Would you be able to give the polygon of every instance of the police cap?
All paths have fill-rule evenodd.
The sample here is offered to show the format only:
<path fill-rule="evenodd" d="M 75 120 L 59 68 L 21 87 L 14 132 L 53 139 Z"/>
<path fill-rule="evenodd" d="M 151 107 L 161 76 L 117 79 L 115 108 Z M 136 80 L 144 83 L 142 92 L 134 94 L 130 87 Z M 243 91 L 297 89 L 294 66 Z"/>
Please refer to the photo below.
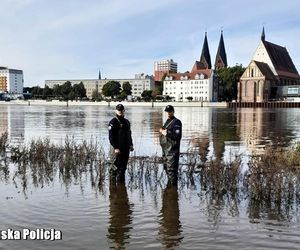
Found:
<path fill-rule="evenodd" d="M 171 105 L 167 105 L 164 111 L 167 112 L 172 112 L 173 111 L 174 113 L 174 107 Z"/>
<path fill-rule="evenodd" d="M 124 106 L 122 104 L 119 104 L 116 106 L 116 110 L 121 111 L 125 110 Z"/>

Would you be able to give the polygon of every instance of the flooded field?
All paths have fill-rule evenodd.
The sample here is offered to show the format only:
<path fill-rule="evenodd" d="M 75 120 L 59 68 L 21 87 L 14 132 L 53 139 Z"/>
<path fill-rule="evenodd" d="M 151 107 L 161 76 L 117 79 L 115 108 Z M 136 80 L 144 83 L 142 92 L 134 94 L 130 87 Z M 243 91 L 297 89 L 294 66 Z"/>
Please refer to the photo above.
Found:
<path fill-rule="evenodd" d="M 282 169 L 273 176 L 262 172 L 260 162 L 256 163 L 256 168 L 250 168 L 252 156 L 265 154 L 271 156 L 263 162 L 269 162 L 268 170 L 272 170 L 272 160 L 276 155 L 272 149 L 293 147 L 300 139 L 300 109 L 243 109 L 239 110 L 204 108 L 177 108 L 175 115 L 183 122 L 183 132 L 180 180 L 177 188 L 166 186 L 166 177 L 162 171 L 162 166 L 156 161 L 161 153 L 158 141 L 158 131 L 165 119 L 162 108 L 131 108 L 126 111 L 126 116 L 131 122 L 135 150 L 131 157 L 125 184 L 110 184 L 107 177 L 106 157 L 108 150 L 107 124 L 114 114 L 114 109 L 106 107 L 74 107 L 0 106 L 0 128 L 1 134 L 8 132 L 9 152 L 1 156 L 0 174 L 1 204 L 1 230 L 42 229 L 53 229 L 62 231 L 62 240 L 53 241 L 39 240 L 0 240 L 0 249 L 217 249 L 298 249 L 300 238 L 298 172 L 297 168 Z M 265 177 L 282 185 L 277 191 L 286 188 L 289 192 L 282 194 L 268 187 L 268 179 L 264 182 L 251 176 Z M 37 151 L 52 161 L 45 164 L 34 158 Z M 234 165 L 229 165 L 235 158 L 241 161 L 240 168 L 234 173 Z M 208 168 L 202 168 L 200 162 L 211 162 Z M 297 150 L 290 158 L 297 159 Z M 190 165 L 201 168 L 191 171 Z M 289 152 L 286 153 L 285 163 L 289 158 Z M 11 158 L 5 163 L 7 157 Z M 48 145 L 46 149 L 42 145 Z"/>

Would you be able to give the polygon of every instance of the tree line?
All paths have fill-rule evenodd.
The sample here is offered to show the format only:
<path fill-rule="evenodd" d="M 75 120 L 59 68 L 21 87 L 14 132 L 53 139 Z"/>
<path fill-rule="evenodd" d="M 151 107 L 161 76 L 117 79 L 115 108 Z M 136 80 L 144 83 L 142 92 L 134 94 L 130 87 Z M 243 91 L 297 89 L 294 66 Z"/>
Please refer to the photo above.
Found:
<path fill-rule="evenodd" d="M 81 83 L 72 85 L 70 81 L 66 81 L 64 84 L 60 85 L 56 85 L 52 88 L 46 85 L 44 88 L 42 88 L 38 86 L 32 88 L 31 91 L 31 97 L 35 99 L 47 99 L 51 98 L 63 100 L 81 100 L 86 97 L 86 90 L 82 82 Z M 26 91 L 30 92 L 30 88 Z"/>
<path fill-rule="evenodd" d="M 63 100 L 81 100 L 86 98 L 86 90 L 82 82 L 72 85 L 70 81 L 66 81 L 63 85 L 55 85 L 52 89 L 46 85 L 44 89 L 38 86 L 31 88 L 24 88 L 24 92 L 31 93 L 31 98 L 42 99 L 47 99 L 51 98 Z M 241 65 L 235 65 L 237 66 L 216 70 L 216 75 L 219 87 L 218 92 L 218 97 L 219 101 L 231 101 L 237 99 L 237 83 L 245 70 L 245 68 Z M 101 101 L 105 99 L 116 100 L 121 101 L 127 99 L 128 96 L 132 95 L 132 85 L 128 82 L 124 82 L 121 87 L 120 82 L 112 80 L 103 85 L 101 95 L 97 89 L 92 92 L 92 100 L 97 101 Z M 140 97 L 136 99 L 146 101 L 157 100 L 160 98 L 163 91 L 163 82 L 156 88 L 152 90 L 144 90 Z M 191 102 L 192 97 L 186 98 Z M 172 100 L 170 96 L 168 100 Z"/>
<path fill-rule="evenodd" d="M 112 100 L 117 100 L 121 101 L 127 99 L 129 95 L 130 97 L 132 94 L 132 86 L 128 81 L 123 83 L 121 87 L 121 84 L 117 81 L 110 81 L 103 85 L 102 90 L 102 95 L 96 90 L 93 91 L 92 96 L 92 100 L 102 100 L 106 97 Z M 140 97 L 137 97 L 137 100 L 141 100 L 148 101 L 153 100 L 159 95 L 161 95 L 162 91 L 162 87 L 158 87 L 153 90 L 144 90 Z"/>

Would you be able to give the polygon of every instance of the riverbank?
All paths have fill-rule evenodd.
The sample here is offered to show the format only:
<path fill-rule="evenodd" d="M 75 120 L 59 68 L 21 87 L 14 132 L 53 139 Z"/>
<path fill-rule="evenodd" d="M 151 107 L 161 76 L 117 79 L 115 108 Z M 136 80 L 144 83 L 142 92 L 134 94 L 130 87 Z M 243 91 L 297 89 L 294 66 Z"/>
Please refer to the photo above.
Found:
<path fill-rule="evenodd" d="M 78 101 L 62 101 L 54 100 L 50 101 L 42 100 L 14 100 L 6 102 L 4 101 L 0 102 L 0 105 L 11 105 L 42 106 L 46 106 L 44 105 L 51 106 L 115 106 L 118 102 L 108 102 L 104 101 L 100 102 Z M 227 102 L 127 102 L 125 101 L 120 103 L 122 103 L 128 107 L 163 107 L 167 105 L 167 104 L 171 104 L 175 107 L 216 107 L 223 108 L 227 107 Z"/>

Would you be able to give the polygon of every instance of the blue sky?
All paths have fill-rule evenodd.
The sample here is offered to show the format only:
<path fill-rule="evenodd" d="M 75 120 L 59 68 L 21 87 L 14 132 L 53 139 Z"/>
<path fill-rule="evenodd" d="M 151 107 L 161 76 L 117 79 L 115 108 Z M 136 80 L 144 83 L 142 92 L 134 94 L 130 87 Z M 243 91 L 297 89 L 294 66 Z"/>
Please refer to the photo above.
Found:
<path fill-rule="evenodd" d="M 204 1 L 200 0 L 82 0 L 1 0 L 0 65 L 24 70 L 25 86 L 44 85 L 44 79 L 84 79 L 97 78 L 99 69 L 101 69 L 102 77 L 111 78 L 128 78 L 133 77 L 135 73 L 153 74 L 153 61 L 172 58 L 178 63 L 179 71 L 186 71 L 191 69 L 194 62 L 200 57 L 205 31 L 208 31 L 208 39 L 211 56 L 214 63 L 221 28 L 223 27 L 225 44 L 229 66 L 240 63 L 246 66 L 249 62 L 259 42 L 262 26 L 266 28 L 266 40 L 287 47 L 298 71 L 300 70 L 300 0 L 279 1 L 261 0 L 243 1 L 231 0 L 227 1 L 217 0 Z"/>

